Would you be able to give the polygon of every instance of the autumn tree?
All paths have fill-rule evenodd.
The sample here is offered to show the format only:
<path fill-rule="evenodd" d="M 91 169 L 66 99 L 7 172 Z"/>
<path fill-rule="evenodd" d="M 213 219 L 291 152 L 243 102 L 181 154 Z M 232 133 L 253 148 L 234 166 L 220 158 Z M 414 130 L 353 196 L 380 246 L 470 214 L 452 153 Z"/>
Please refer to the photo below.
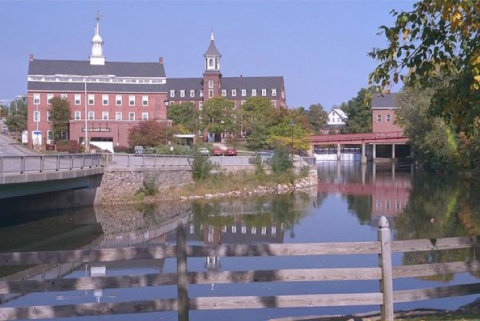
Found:
<path fill-rule="evenodd" d="M 205 102 L 201 115 L 202 115 L 202 129 L 215 134 L 215 140 L 218 141 L 220 140 L 220 134 L 224 132 L 234 132 L 236 128 L 237 112 L 236 113 L 234 102 L 222 97 L 217 98 L 212 98 Z"/>
<path fill-rule="evenodd" d="M 152 147 L 161 145 L 166 141 L 167 129 L 164 124 L 158 122 L 154 120 L 146 120 L 140 122 L 135 126 L 129 129 L 129 144 L 131 147 L 136 146 L 148 146 Z"/>
<path fill-rule="evenodd" d="M 69 137 L 68 132 L 69 132 L 70 108 L 70 104 L 67 99 L 59 97 L 55 97 L 51 99 L 50 115 L 51 119 L 50 119 L 53 136 L 55 141 L 61 140 L 62 132 L 67 132 L 67 137 Z"/>
<path fill-rule="evenodd" d="M 421 0 L 414 4 L 412 11 L 400 12 L 394 10 L 390 13 L 397 19 L 392 27 L 382 26 L 380 34 L 385 36 L 388 43 L 387 48 L 375 48 L 368 54 L 379 61 L 379 65 L 370 75 L 370 84 L 378 86 L 381 91 L 388 92 L 392 84 L 402 81 L 408 85 L 417 85 L 421 88 L 436 88 L 430 103 L 430 112 L 434 115 L 439 115 L 456 125 L 459 131 L 465 131 L 469 133 L 480 124 L 480 2 L 473 0 Z"/>

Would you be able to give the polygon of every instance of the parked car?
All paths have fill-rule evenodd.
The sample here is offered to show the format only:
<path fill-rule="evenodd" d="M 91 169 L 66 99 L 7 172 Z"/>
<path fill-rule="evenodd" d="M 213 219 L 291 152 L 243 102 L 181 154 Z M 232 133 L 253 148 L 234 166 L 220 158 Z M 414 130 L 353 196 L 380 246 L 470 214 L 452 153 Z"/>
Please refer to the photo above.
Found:
<path fill-rule="evenodd" d="M 222 156 L 224 155 L 224 151 L 222 149 L 218 148 L 214 148 L 212 151 L 212 155 L 215 156 Z"/>
<path fill-rule="evenodd" d="M 237 156 L 237 150 L 233 148 L 229 148 L 225 151 L 225 155 L 228 156 Z"/>
<path fill-rule="evenodd" d="M 137 155 L 143 155 L 144 153 L 144 147 L 142 146 L 135 146 L 134 149 L 134 154 Z"/>
<path fill-rule="evenodd" d="M 201 148 L 198 149 L 198 150 L 202 155 L 206 156 L 210 155 L 210 153 L 208 149 L 203 147 Z"/>

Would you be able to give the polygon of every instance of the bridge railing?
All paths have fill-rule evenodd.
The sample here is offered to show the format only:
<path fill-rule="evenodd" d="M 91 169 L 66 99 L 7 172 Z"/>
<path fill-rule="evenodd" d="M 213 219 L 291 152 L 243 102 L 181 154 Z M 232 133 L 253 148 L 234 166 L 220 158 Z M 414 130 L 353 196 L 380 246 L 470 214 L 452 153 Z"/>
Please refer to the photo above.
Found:
<path fill-rule="evenodd" d="M 46 171 L 54 171 L 80 169 L 104 166 L 108 161 L 104 155 L 100 154 L 62 154 L 60 155 L 50 155 L 16 156 L 6 156 L 0 157 L 0 175 L 7 174 L 40 173 Z"/>

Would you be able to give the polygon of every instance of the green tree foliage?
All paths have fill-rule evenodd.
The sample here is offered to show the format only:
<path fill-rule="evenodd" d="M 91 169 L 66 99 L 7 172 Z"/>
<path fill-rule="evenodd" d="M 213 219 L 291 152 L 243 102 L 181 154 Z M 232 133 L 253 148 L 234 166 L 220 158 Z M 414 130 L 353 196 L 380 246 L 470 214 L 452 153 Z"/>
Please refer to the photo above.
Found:
<path fill-rule="evenodd" d="M 256 123 L 252 125 L 250 134 L 246 137 L 247 147 L 251 150 L 258 150 L 267 149 L 269 146 L 269 129 L 262 124 L 260 123 Z"/>
<path fill-rule="evenodd" d="M 416 88 L 410 87 L 403 90 L 398 96 L 399 109 L 397 111 L 397 123 L 403 127 L 404 132 L 410 139 L 410 143 L 416 155 L 416 159 L 429 169 L 436 171 L 443 171 L 452 172 L 458 170 L 461 166 L 462 155 L 460 142 L 452 127 L 445 122 L 443 118 L 439 117 L 432 117 L 429 112 L 430 100 L 435 90 L 423 90 L 417 87 Z"/>
<path fill-rule="evenodd" d="M 389 91 L 392 84 L 402 81 L 409 85 L 418 85 L 422 88 L 436 88 L 430 104 L 430 110 L 433 114 L 444 117 L 448 123 L 453 122 L 460 130 L 469 133 L 480 125 L 480 2 L 471 0 L 421 0 L 413 5 L 413 10 L 406 12 L 392 11 L 392 15 L 397 19 L 392 27 L 383 26 L 379 27 L 388 42 L 387 48 L 375 48 L 368 54 L 379 61 L 379 65 L 370 75 L 370 82 L 385 92 Z"/>
<path fill-rule="evenodd" d="M 167 131 L 166 125 L 164 123 L 160 123 L 154 120 L 148 120 L 140 122 L 135 126 L 129 129 L 129 144 L 131 147 L 136 146 L 147 146 L 151 147 L 158 146 L 165 143 L 166 139 Z"/>
<path fill-rule="evenodd" d="M 285 173 L 292 170 L 293 166 L 291 155 L 285 147 L 281 145 L 279 145 L 275 150 L 274 154 L 270 160 L 270 165 L 273 173 L 278 175 L 281 174 Z"/>
<path fill-rule="evenodd" d="M 27 129 L 27 108 L 26 101 L 22 99 L 23 100 L 16 100 L 16 106 L 12 106 L 14 105 L 13 101 L 10 106 L 10 113 L 6 119 L 5 124 L 11 132 L 15 133 L 17 137 L 22 131 Z"/>
<path fill-rule="evenodd" d="M 198 129 L 198 112 L 195 107 L 193 103 L 189 102 L 183 102 L 179 104 L 173 104 L 168 108 L 167 113 L 167 118 L 172 120 L 175 125 L 181 126 L 190 132 L 196 132 Z"/>
<path fill-rule="evenodd" d="M 69 132 L 70 108 L 70 104 L 66 98 L 55 97 L 51 99 L 50 115 L 51 119 L 51 125 L 53 136 L 55 141 L 59 141 L 61 138 L 61 133 L 64 131 L 68 133 Z M 67 133 L 67 137 L 69 136 Z"/>
<path fill-rule="evenodd" d="M 311 130 L 316 134 L 318 134 L 322 128 L 326 125 L 328 114 L 320 103 L 316 103 L 318 104 L 311 104 L 308 111 L 306 111 L 306 116 L 308 120 L 310 127 Z"/>
<path fill-rule="evenodd" d="M 344 111 L 348 117 L 345 126 L 344 133 L 367 133 L 372 131 L 372 122 L 371 99 L 371 93 L 366 89 L 362 88 L 357 94 L 357 96 L 351 99 L 346 103 L 341 103 L 340 109 Z"/>
<path fill-rule="evenodd" d="M 279 145 L 288 146 L 289 148 L 293 148 L 293 150 L 308 150 L 310 146 L 309 132 L 303 128 L 301 123 L 294 122 L 293 126 L 292 128 L 291 121 L 286 116 L 282 122 L 275 125 L 270 128 L 270 134 L 268 140 L 268 144 L 271 148 Z"/>
<path fill-rule="evenodd" d="M 249 134 L 254 130 L 252 129 L 260 124 L 266 127 L 270 126 L 274 120 L 275 109 L 269 99 L 265 97 L 249 97 L 246 101 L 242 107 L 241 112 L 242 121 L 243 129 Z"/>
<path fill-rule="evenodd" d="M 211 175 L 211 171 L 214 169 L 214 165 L 212 163 L 209 158 L 200 153 L 196 148 L 193 154 L 193 159 L 188 161 L 191 162 L 192 170 L 192 179 L 197 182 L 207 179 Z"/>
<path fill-rule="evenodd" d="M 235 131 L 236 126 L 237 112 L 236 113 L 234 102 L 222 97 L 217 98 L 211 98 L 204 104 L 202 112 L 202 129 L 206 130 L 209 132 L 213 133 L 217 136 L 224 132 L 231 131 L 229 132 Z"/>
<path fill-rule="evenodd" d="M 3 105 L 0 105 L 0 118 L 2 119 L 7 117 L 9 113 L 9 111 L 7 107 Z"/>

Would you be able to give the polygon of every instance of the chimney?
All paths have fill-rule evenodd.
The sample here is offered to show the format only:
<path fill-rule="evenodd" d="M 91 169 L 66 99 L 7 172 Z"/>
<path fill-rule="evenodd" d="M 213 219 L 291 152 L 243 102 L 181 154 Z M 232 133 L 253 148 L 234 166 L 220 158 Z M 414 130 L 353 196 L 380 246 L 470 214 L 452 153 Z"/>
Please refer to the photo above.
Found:
<path fill-rule="evenodd" d="M 34 59 L 34 58 L 33 54 L 30 54 L 29 56 L 29 60 L 31 63 Z"/>
<path fill-rule="evenodd" d="M 163 57 L 159 57 L 159 64 L 163 64 L 164 62 Z"/>
<path fill-rule="evenodd" d="M 243 77 L 242 73 L 241 75 L 240 73 L 240 77 Z"/>

